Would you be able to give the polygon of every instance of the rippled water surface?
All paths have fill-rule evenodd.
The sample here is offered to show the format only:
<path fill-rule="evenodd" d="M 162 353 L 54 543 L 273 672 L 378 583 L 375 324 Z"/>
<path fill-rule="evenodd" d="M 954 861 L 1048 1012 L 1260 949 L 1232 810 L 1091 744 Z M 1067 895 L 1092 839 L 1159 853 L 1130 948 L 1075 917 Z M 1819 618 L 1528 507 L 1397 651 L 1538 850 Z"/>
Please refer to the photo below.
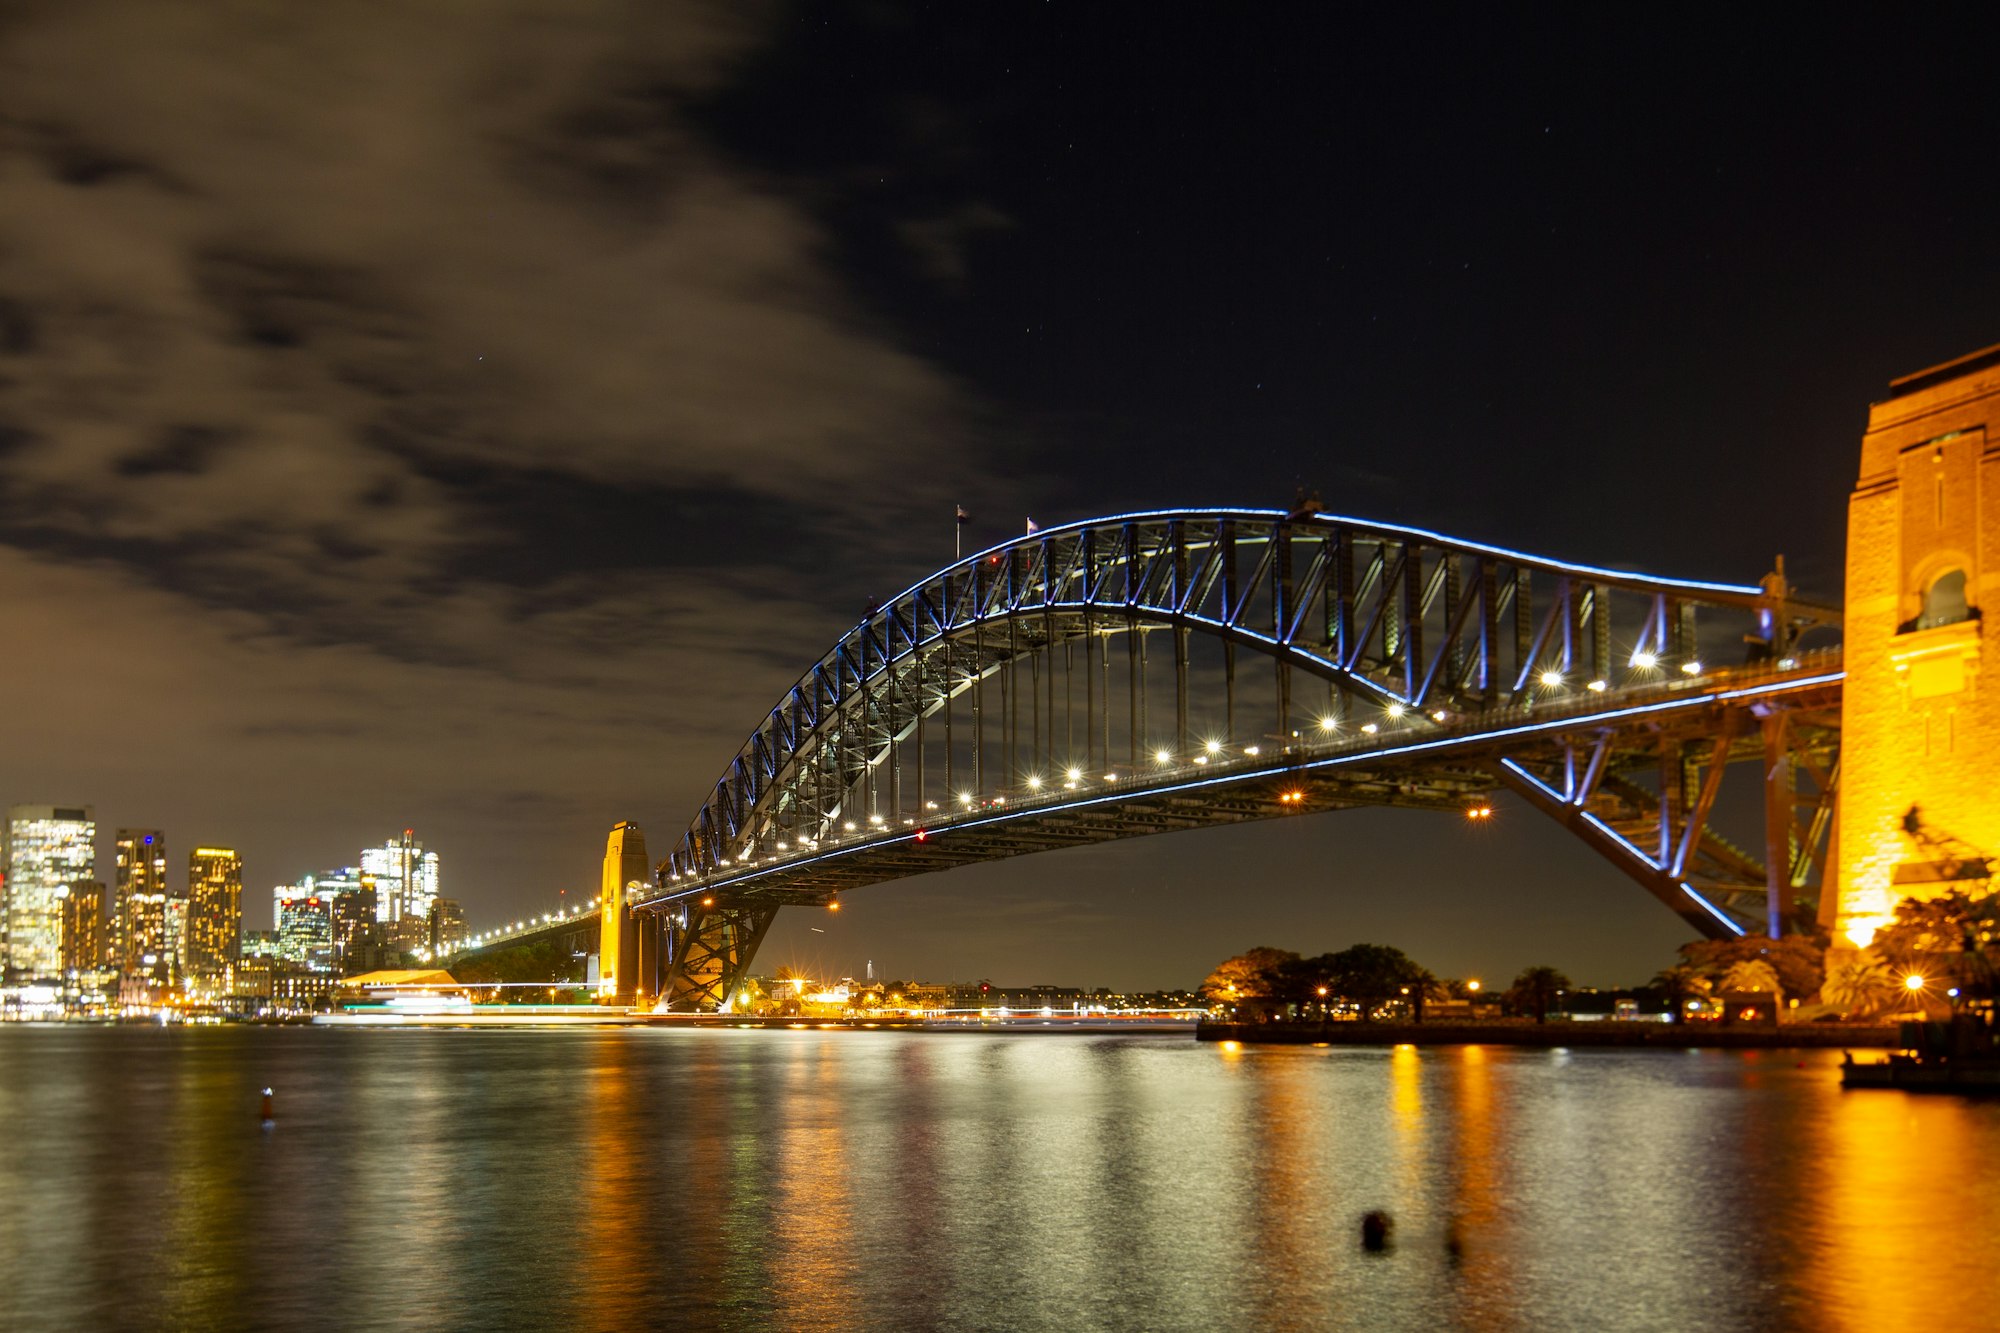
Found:
<path fill-rule="evenodd" d="M 1599 1329 L 1992 1327 L 2000 1299 L 2000 1103 L 1838 1090 L 1833 1054 L 1219 1048 L 1178 1038 L 744 1031 L 152 1029 L 0 1028 L 0 1328 L 1344 1328 Z M 1388 1253 L 1362 1251 L 1358 1219 L 1380 1207 L 1397 1223 Z M 259 1127 L 259 1093 L 276 1088 L 276 1128 Z"/>

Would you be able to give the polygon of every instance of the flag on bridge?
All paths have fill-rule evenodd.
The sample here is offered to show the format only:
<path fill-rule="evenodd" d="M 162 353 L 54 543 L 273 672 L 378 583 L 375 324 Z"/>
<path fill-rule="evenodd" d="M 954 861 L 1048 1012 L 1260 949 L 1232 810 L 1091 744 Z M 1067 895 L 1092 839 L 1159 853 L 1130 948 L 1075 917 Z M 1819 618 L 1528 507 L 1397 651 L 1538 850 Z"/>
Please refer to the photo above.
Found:
<path fill-rule="evenodd" d="M 1036 535 L 1040 530 L 1039 526 L 1030 516 L 1026 520 L 1026 535 L 1031 536 Z"/>

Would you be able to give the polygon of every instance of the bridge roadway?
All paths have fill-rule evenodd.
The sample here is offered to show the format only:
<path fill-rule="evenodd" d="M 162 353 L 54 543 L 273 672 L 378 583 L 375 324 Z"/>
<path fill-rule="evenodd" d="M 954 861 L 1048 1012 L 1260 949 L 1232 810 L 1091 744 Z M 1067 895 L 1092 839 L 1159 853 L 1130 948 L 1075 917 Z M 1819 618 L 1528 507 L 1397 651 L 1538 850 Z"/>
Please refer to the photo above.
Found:
<path fill-rule="evenodd" d="M 1765 758 L 1774 717 L 1794 724 L 1789 749 L 1820 766 L 1829 790 L 1841 685 L 1840 652 L 1826 649 L 1777 664 L 1728 668 L 1558 697 L 1443 721 L 1412 714 L 1390 729 L 1302 735 L 1288 748 L 1212 753 L 1107 784 L 1091 773 L 1043 792 L 905 819 L 899 827 L 869 824 L 705 875 L 673 875 L 663 865 L 659 883 L 633 899 L 634 912 L 687 918 L 717 911 L 829 905 L 847 890 L 977 862 L 1145 835 L 1367 806 L 1409 808 L 1474 818 L 1496 790 L 1510 790 L 1561 823 L 1703 934 L 1713 937 L 1761 927 L 1774 895 L 1804 883 L 1822 836 L 1805 820 L 1780 834 L 1789 854 L 1776 869 L 1707 826 L 1723 774 L 1732 763 Z M 486 932 L 459 955 L 567 936 L 588 948 L 596 942 L 598 915 L 590 912 Z M 1642 775 L 1661 772 L 1663 755 L 1691 744 L 1706 749 L 1702 783 L 1691 801 Z"/>
<path fill-rule="evenodd" d="M 1279 752 L 1198 754 L 1190 761 L 1106 784 L 1090 775 L 1037 794 L 904 819 L 898 828 L 868 826 L 707 875 L 671 876 L 633 905 L 655 911 L 704 900 L 824 906 L 846 890 L 977 862 L 1151 834 L 1367 806 L 1410 808 L 1466 815 L 1498 788 L 1512 790 L 1571 827 L 1705 935 L 1743 932 L 1729 913 L 1745 895 L 1766 896 L 1769 875 L 1753 855 L 1735 850 L 1712 829 L 1698 828 L 1676 876 L 1661 875 L 1676 863 L 1673 836 L 1660 863 L 1658 795 L 1619 775 L 1658 766 L 1662 739 L 1727 737 L 1723 764 L 1762 756 L 1758 728 L 1727 723 L 1728 714 L 1838 713 L 1840 656 L 1836 649 L 1800 657 L 1790 667 L 1737 668 L 1557 699 L 1440 722 L 1406 713 L 1404 727 L 1367 734 L 1352 729 L 1320 740 L 1306 734 Z M 1651 849 L 1626 831 L 1651 823 Z"/>

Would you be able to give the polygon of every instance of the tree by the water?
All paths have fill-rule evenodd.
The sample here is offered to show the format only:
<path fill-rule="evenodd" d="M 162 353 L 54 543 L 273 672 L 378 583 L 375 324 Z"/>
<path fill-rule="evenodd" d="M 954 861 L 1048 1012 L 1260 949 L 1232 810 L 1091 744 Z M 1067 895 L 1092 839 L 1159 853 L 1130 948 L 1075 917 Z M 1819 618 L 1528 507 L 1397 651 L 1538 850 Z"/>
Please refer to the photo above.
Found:
<path fill-rule="evenodd" d="M 1515 979 L 1506 996 L 1510 1004 L 1517 1012 L 1531 1012 L 1538 1023 L 1545 1023 L 1559 996 L 1571 986 L 1570 978 L 1555 968 L 1544 964 L 1525 968 Z"/>
<path fill-rule="evenodd" d="M 1210 1003 L 1228 1006 L 1237 1013 L 1265 1014 L 1276 1004 L 1282 970 L 1300 961 L 1297 953 L 1259 945 L 1224 961 L 1202 983 L 1198 993 Z"/>

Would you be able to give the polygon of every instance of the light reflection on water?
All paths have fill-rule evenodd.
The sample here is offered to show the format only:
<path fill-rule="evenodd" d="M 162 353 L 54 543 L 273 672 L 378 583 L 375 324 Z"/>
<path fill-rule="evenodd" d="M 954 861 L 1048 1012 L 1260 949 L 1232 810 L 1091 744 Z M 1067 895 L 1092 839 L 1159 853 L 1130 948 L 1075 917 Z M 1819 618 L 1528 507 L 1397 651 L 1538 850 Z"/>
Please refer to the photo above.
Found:
<path fill-rule="evenodd" d="M 2000 1103 L 1839 1091 L 1832 1055 L 1435 1049 L 1220 1048 L 1167 1039 L 824 1032 L 0 1029 L 0 1328 L 126 1327 L 1005 1328 L 1933 1329 L 1987 1326 L 2000 1288 Z M 1357 1223 L 1373 1207 L 1397 1219 L 1391 1252 L 1363 1253 Z M 259 1093 L 276 1087 L 277 1128 L 259 1128 Z"/>

